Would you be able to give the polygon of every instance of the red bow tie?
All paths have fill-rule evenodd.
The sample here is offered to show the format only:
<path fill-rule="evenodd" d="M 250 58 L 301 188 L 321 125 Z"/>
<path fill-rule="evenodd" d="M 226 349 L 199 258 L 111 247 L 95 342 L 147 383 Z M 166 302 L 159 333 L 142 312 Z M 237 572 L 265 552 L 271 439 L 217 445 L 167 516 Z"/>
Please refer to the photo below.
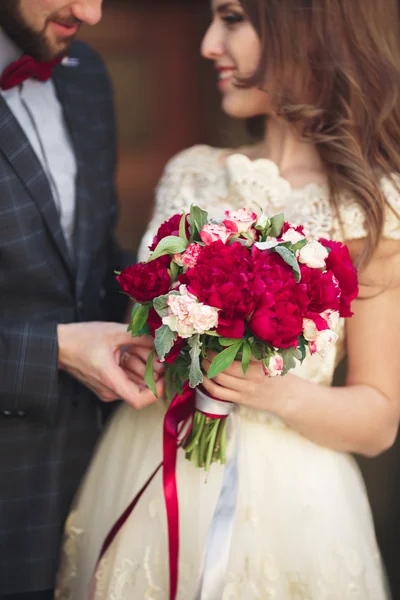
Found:
<path fill-rule="evenodd" d="M 29 78 L 33 78 L 43 82 L 47 81 L 51 78 L 54 66 L 60 62 L 61 62 L 62 58 L 58 58 L 48 62 L 40 62 L 29 56 L 25 55 L 16 61 L 10 64 L 5 70 L 0 78 L 0 89 L 6 91 L 20 84 Z"/>

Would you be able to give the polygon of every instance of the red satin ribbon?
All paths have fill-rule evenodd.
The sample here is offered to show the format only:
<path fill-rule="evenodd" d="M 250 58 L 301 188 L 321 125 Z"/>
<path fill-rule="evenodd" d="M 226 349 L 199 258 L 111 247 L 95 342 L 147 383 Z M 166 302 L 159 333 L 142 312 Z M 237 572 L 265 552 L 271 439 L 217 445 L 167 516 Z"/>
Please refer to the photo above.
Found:
<path fill-rule="evenodd" d="M 163 461 L 158 466 L 129 505 L 115 523 L 106 537 L 100 552 L 90 586 L 89 599 L 95 598 L 95 575 L 99 562 L 134 509 L 143 494 L 159 470 L 163 465 L 163 487 L 166 506 L 168 529 L 169 555 L 170 589 L 169 600 L 175 600 L 177 591 L 178 579 L 179 547 L 179 510 L 176 477 L 176 466 L 177 452 L 180 441 L 179 434 L 192 417 L 194 413 L 194 392 L 186 383 L 181 396 L 176 395 L 169 406 L 164 419 L 163 436 Z"/>
<path fill-rule="evenodd" d="M 187 384 L 184 388 L 182 396 L 175 396 L 165 416 L 164 423 L 163 450 L 163 484 L 167 515 L 169 546 L 170 600 L 175 600 L 177 591 L 178 579 L 179 543 L 179 510 L 176 477 L 176 467 L 177 451 L 179 440 L 178 435 L 179 423 L 186 422 L 193 416 L 194 410 L 194 392 Z"/>

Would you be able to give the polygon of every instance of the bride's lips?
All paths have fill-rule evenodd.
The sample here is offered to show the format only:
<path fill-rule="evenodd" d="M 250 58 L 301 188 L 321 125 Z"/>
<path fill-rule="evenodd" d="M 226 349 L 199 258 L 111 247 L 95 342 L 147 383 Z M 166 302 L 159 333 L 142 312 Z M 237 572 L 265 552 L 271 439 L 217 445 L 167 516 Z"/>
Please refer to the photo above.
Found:
<path fill-rule="evenodd" d="M 79 24 L 77 23 L 70 25 L 57 21 L 52 21 L 51 23 L 54 29 L 57 34 L 58 35 L 62 37 L 69 37 L 73 36 L 77 33 L 79 28 Z"/>
<path fill-rule="evenodd" d="M 232 81 L 235 68 L 231 67 L 216 67 L 216 68 L 218 75 L 218 84 L 219 88 L 224 86 Z"/>

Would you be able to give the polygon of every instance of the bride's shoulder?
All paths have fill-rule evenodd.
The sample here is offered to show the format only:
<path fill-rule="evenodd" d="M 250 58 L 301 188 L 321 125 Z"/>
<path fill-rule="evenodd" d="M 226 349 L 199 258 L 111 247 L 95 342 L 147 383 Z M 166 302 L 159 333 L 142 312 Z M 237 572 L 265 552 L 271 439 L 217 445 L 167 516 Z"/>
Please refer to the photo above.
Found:
<path fill-rule="evenodd" d="M 380 181 L 380 187 L 386 202 L 384 219 L 383 238 L 395 240 L 400 240 L 400 175 L 395 174 L 382 177 Z M 367 230 L 366 215 L 359 203 L 350 197 L 344 195 L 339 210 L 341 221 L 346 239 L 358 239 L 366 237 Z"/>

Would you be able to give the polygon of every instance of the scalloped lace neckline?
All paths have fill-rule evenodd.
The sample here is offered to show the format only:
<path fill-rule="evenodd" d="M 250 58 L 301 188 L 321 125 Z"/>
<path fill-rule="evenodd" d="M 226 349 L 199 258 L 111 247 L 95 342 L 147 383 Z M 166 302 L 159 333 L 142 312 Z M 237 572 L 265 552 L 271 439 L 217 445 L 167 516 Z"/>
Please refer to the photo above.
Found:
<path fill-rule="evenodd" d="M 310 182 L 300 187 L 295 187 L 285 178 L 280 173 L 278 165 L 272 160 L 265 158 L 261 158 L 251 159 L 245 154 L 239 151 L 232 151 L 225 149 L 220 149 L 221 164 L 228 173 L 231 182 L 237 182 L 249 177 L 262 183 L 271 185 L 272 182 L 284 191 L 289 195 L 307 195 L 314 192 L 325 195 L 329 195 L 329 185 L 325 183 Z"/>

